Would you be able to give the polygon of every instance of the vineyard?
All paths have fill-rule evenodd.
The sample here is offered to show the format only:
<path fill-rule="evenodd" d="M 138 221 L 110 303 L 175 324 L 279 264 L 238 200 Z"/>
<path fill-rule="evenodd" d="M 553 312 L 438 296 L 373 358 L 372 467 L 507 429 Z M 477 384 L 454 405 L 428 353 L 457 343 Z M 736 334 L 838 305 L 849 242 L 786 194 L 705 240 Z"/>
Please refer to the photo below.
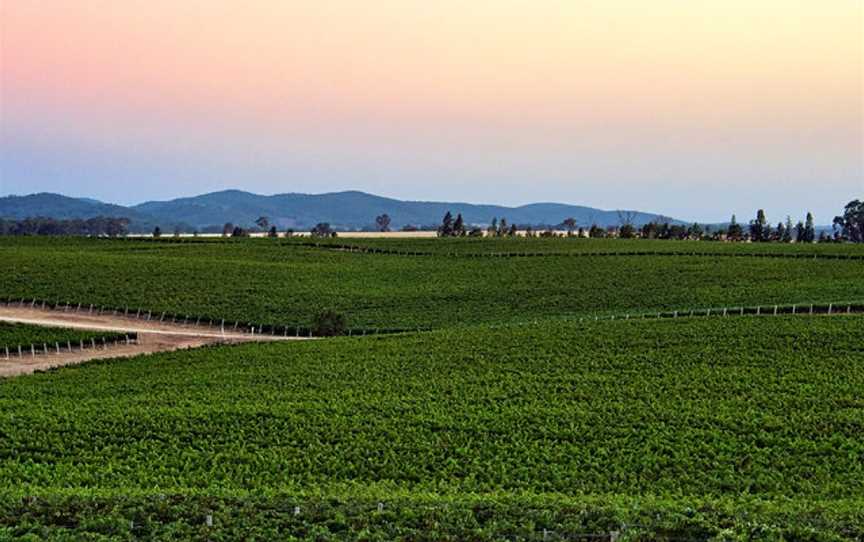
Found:
<path fill-rule="evenodd" d="M 805 319 L 786 316 L 762 320 L 749 317 L 722 320 L 634 321 L 609 324 L 542 324 L 442 331 L 399 337 L 357 338 L 298 344 L 221 347 L 68 368 L 62 372 L 15 379 L 0 385 L 0 410 L 15 415 L 0 419 L 0 475 L 18 496 L 67 493 L 63 488 L 97 488 L 101 498 L 130 494 L 212 495 L 215 500 L 241 494 L 292 494 L 296 503 L 329 495 L 349 503 L 406 498 L 458 499 L 460 495 L 488 496 L 489 500 L 589 495 L 610 522 L 628 520 L 614 506 L 636 497 L 704 502 L 707 511 L 722 509 L 729 494 L 807 509 L 800 527 L 812 521 L 830 521 L 830 511 L 864 506 L 864 472 L 860 389 L 864 388 L 860 319 L 854 315 Z M 864 523 L 841 526 L 864 535 Z"/>
<path fill-rule="evenodd" d="M 91 344 L 92 340 L 101 340 L 119 339 L 125 335 L 102 331 L 87 331 L 70 329 L 50 328 L 19 324 L 0 322 L 0 361 L 4 357 L 7 349 L 13 353 L 17 353 L 18 347 L 24 348 L 29 354 L 31 345 L 35 345 L 44 349 L 46 345 L 53 349 L 58 343 L 64 348 L 71 344 L 77 347 L 83 343 Z"/>
<path fill-rule="evenodd" d="M 762 257 L 766 256 L 787 257 L 839 256 L 864 259 L 864 246 L 852 244 L 832 244 L 730 243 L 699 241 L 686 241 L 567 238 L 426 238 L 400 239 L 372 237 L 368 238 L 332 239 L 315 239 L 303 238 L 281 239 L 277 243 L 309 247 L 374 250 L 392 254 L 420 254 L 466 256 L 479 255 L 489 256 L 506 254 L 519 255 L 576 255 L 601 253 L 630 254 L 636 253 L 661 254 L 701 254 Z M 273 240 L 262 241 L 273 244 Z"/>
<path fill-rule="evenodd" d="M 864 301 L 864 259 L 760 258 L 693 255 L 569 256 L 552 255 L 540 258 L 453 258 L 445 256 L 407 256 L 336 251 L 268 240 L 163 242 L 53 239 L 0 239 L 0 260 L 4 265 L 4 280 L 0 285 L 0 299 L 36 299 L 179 315 L 210 320 L 249 322 L 276 327 L 304 327 L 325 306 L 347 314 L 349 327 L 372 330 L 377 328 L 424 329 L 479 323 L 503 323 L 550 317 L 588 316 L 652 310 L 686 310 L 706 307 L 767 304 L 854 302 Z M 556 240 L 560 243 L 591 243 L 595 240 Z M 639 248 L 652 247 L 652 240 L 638 244 Z"/>
<path fill-rule="evenodd" d="M 566 540 L 861 540 L 864 532 L 864 262 L 850 245 L 772 247 L 781 257 L 760 257 L 757 246 L 710 244 L 711 254 L 651 254 L 655 242 L 572 240 L 465 240 L 355 241 L 380 253 L 310 246 L 307 240 L 99 240 L 56 239 L 0 239 L 0 300 L 27 299 L 209 319 L 305 326 L 320 308 L 331 307 L 345 314 L 350 328 L 411 330 L 402 333 L 278 343 L 225 345 L 83 364 L 0 382 L 0 539 L 59 540 Z M 541 257 L 461 257 L 482 252 L 519 252 L 525 243 L 547 252 Z M 626 255 L 579 254 L 582 245 L 594 251 L 641 253 Z"/>

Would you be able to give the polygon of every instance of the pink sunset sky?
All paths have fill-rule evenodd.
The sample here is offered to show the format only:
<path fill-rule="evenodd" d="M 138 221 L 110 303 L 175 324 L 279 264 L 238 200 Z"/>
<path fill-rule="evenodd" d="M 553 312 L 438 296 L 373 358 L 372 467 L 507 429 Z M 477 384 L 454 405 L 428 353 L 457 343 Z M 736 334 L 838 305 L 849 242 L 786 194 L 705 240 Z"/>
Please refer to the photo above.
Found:
<path fill-rule="evenodd" d="M 128 204 L 232 187 L 262 193 L 361 190 L 400 198 L 514 204 L 554 201 L 610 208 L 636 208 L 691 220 L 721 221 L 734 212 L 746 218 L 763 206 L 774 221 L 812 209 L 819 223 L 828 223 L 847 201 L 864 195 L 864 6 L 860 0 L 566 0 L 427 1 L 157 0 L 0 0 L 0 195 L 50 191 Z"/>

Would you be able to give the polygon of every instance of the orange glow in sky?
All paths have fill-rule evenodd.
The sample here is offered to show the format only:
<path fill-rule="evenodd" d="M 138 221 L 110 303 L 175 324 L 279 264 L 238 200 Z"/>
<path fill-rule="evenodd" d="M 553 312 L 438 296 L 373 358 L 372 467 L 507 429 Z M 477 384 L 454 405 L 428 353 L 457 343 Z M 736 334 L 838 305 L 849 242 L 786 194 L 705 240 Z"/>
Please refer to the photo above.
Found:
<path fill-rule="evenodd" d="M 116 176 L 119 162 L 164 160 L 165 168 L 150 170 L 154 194 L 141 190 L 130 198 L 176 196 L 178 178 L 187 181 L 182 194 L 239 183 L 266 192 L 311 190 L 309 178 L 329 189 L 360 188 L 404 197 L 522 202 L 536 197 L 612 207 L 641 205 L 644 182 L 658 189 L 725 182 L 747 187 L 756 180 L 786 187 L 794 196 L 782 208 L 808 204 L 807 186 L 827 186 L 826 207 L 864 194 L 862 71 L 864 64 L 864 4 L 859 0 L 494 0 L 238 1 L 216 0 L 15 0 L 2 3 L 2 114 L 4 173 L 0 193 L 52 189 L 74 180 L 85 192 Z M 482 190 L 461 195 L 447 187 L 494 182 L 511 189 L 486 197 Z M 35 171 L 9 153 L 56 158 L 56 168 Z M 658 211 L 681 214 L 686 205 L 649 201 Z M 620 194 L 630 183 L 637 201 Z M 422 179 L 422 186 L 406 185 L 408 178 Z M 519 186 L 530 178 L 534 185 L 529 192 Z M 106 187 L 103 196 L 124 199 Z"/>

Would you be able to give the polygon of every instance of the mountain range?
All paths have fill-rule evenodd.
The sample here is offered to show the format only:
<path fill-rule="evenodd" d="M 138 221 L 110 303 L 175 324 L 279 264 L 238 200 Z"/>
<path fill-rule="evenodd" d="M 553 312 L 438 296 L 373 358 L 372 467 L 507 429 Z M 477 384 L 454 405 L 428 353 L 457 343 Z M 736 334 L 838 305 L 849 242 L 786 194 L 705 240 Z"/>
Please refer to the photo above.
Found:
<path fill-rule="evenodd" d="M 77 198 L 50 193 L 0 197 L 0 218 L 52 217 L 56 219 L 89 218 L 98 216 L 123 217 L 130 219 L 130 231 L 147 232 L 157 225 L 166 231 L 178 227 L 184 230 L 221 231 L 224 224 L 229 222 L 244 227 L 251 227 L 259 217 L 264 216 L 280 229 L 306 230 L 321 222 L 326 222 L 339 231 L 373 229 L 376 216 L 387 213 L 391 218 L 391 229 L 398 229 L 404 226 L 429 227 L 437 225 L 448 210 L 455 216 L 461 212 L 466 225 L 487 225 L 495 218 L 505 218 L 512 224 L 540 226 L 561 224 L 566 218 L 574 218 L 579 226 L 586 227 L 594 224 L 605 227 L 620 224 L 623 216 L 637 226 L 658 219 L 658 214 L 639 211 L 614 211 L 556 203 L 538 203 L 515 207 L 462 203 L 404 201 L 356 191 L 348 191 L 313 195 L 309 194 L 289 193 L 265 196 L 238 190 L 226 190 L 194 196 L 162 201 L 151 201 L 127 207 L 87 198 Z M 674 224 L 683 222 L 663 217 Z"/>

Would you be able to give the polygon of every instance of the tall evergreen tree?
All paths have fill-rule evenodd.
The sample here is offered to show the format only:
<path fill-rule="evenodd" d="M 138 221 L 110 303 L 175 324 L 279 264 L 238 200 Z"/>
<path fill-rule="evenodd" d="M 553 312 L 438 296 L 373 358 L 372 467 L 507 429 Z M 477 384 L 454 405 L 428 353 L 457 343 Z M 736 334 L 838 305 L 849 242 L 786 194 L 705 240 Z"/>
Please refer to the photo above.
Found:
<path fill-rule="evenodd" d="M 815 229 L 814 220 L 812 213 L 808 212 L 806 216 L 804 230 L 804 242 L 811 243 L 815 241 L 816 237 Z"/>
<path fill-rule="evenodd" d="M 457 216 L 453 225 L 453 236 L 464 236 L 466 232 L 465 230 L 464 221 L 460 212 Z"/>
<path fill-rule="evenodd" d="M 795 239 L 797 243 L 805 242 L 805 226 L 802 221 L 798 221 L 795 227 Z"/>
<path fill-rule="evenodd" d="M 750 236 L 752 241 L 757 242 L 762 242 L 770 240 L 770 225 L 768 225 L 766 216 L 763 209 L 758 209 L 756 219 L 750 222 Z"/>
<path fill-rule="evenodd" d="M 453 218 L 451 212 L 447 211 L 438 230 L 438 235 L 442 237 L 449 237 L 453 235 Z"/>
<path fill-rule="evenodd" d="M 786 234 L 786 230 L 785 226 L 783 222 L 779 222 L 773 236 L 772 240 L 779 242 L 783 240 Z"/>

